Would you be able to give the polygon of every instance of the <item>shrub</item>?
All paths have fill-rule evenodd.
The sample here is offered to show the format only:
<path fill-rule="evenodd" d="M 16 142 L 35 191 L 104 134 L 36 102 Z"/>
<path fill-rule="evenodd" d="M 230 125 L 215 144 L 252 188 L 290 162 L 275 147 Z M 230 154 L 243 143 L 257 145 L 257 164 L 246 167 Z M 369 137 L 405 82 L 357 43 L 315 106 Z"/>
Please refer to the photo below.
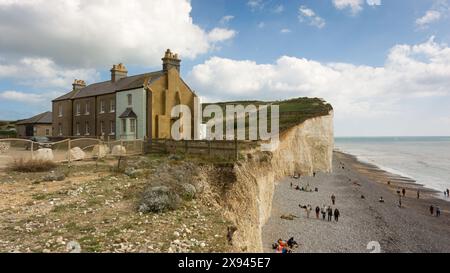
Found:
<path fill-rule="evenodd" d="M 38 160 L 32 159 L 28 160 L 20 159 L 19 160 L 15 160 L 11 165 L 10 163 L 10 170 L 20 172 L 26 172 L 30 173 L 35 172 L 44 172 L 49 171 L 57 167 L 57 165 L 55 162 L 46 160 Z"/>

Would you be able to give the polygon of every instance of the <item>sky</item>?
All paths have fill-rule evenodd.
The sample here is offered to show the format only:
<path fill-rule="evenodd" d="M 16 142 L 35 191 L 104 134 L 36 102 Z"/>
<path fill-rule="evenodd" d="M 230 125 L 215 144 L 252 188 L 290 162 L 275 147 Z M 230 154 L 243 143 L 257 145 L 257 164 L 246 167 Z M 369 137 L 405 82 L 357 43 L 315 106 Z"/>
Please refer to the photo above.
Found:
<path fill-rule="evenodd" d="M 208 102 L 250 99 L 274 100 L 298 97 L 321 97 L 334 106 L 336 136 L 450 136 L 450 0 L 186 0 L 0 0 L 0 120 L 12 120 L 26 118 L 51 109 L 51 100 L 71 90 L 73 79 L 84 79 L 88 84 L 109 79 L 111 65 L 124 62 L 130 75 L 160 70 L 163 53 L 168 47 L 182 57 L 182 76 L 203 100 Z"/>

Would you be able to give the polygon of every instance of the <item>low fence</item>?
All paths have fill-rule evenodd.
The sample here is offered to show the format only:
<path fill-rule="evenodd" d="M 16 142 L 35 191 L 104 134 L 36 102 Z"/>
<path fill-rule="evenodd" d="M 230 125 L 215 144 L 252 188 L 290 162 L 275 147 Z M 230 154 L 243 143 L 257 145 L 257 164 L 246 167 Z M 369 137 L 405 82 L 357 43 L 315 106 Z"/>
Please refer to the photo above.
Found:
<path fill-rule="evenodd" d="M 222 140 L 224 141 L 216 140 L 181 140 L 179 141 L 163 139 L 153 139 L 145 143 L 146 146 L 144 150 L 148 153 L 186 154 L 191 155 L 200 155 L 215 158 L 234 159 L 238 159 L 240 151 L 247 149 L 258 147 L 259 142 L 255 141 L 232 141 Z"/>
<path fill-rule="evenodd" d="M 37 159 L 50 160 L 56 162 L 67 162 L 103 158 L 111 156 L 127 156 L 143 154 L 144 140 L 130 140 L 108 141 L 103 141 L 99 139 L 88 138 L 68 139 L 56 142 L 40 143 L 24 139 L 0 139 L 0 167 L 4 167 L 16 160 L 21 160 Z"/>

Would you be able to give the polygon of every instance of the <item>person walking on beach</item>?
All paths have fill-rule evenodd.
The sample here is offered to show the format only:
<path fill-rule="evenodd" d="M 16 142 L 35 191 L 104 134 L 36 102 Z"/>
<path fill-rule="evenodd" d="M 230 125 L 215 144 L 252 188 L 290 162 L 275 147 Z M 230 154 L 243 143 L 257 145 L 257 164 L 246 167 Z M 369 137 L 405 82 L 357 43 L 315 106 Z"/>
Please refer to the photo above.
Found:
<path fill-rule="evenodd" d="M 417 193 L 417 199 L 420 199 L 420 191 L 418 188 Z"/>
<path fill-rule="evenodd" d="M 337 223 L 338 221 L 338 219 L 340 215 L 339 209 L 338 211 L 337 207 L 334 211 L 334 218 Z"/>
<path fill-rule="evenodd" d="M 322 218 L 325 222 L 327 208 L 326 207 L 325 205 L 324 205 L 321 210 L 322 216 Z"/>
<path fill-rule="evenodd" d="M 434 207 L 432 204 L 429 209 L 430 210 L 430 214 L 433 215 L 434 213 Z"/>
<path fill-rule="evenodd" d="M 405 197 L 406 191 L 404 187 L 402 190 L 402 194 L 404 198 Z"/>
<path fill-rule="evenodd" d="M 332 221 L 333 211 L 332 207 L 330 205 L 327 210 L 328 214 L 328 221 Z"/>
<path fill-rule="evenodd" d="M 336 198 L 334 194 L 332 194 L 331 198 L 333 206 L 334 204 L 335 206 L 335 202 Z"/>
<path fill-rule="evenodd" d="M 440 209 L 437 205 L 436 210 L 436 217 L 439 217 L 441 213 Z"/>
<path fill-rule="evenodd" d="M 402 198 L 403 197 L 399 196 L 399 207 L 402 208 Z"/>
<path fill-rule="evenodd" d="M 309 219 L 310 213 L 312 210 L 312 209 L 311 205 L 308 204 L 305 209 L 306 209 L 307 219 L 308 217 Z"/>
<path fill-rule="evenodd" d="M 319 219 L 320 208 L 318 205 L 315 209 L 316 215 L 316 219 Z"/>
<path fill-rule="evenodd" d="M 317 176 L 316 175 L 315 171 L 314 173 L 313 171 L 313 177 Z"/>
<path fill-rule="evenodd" d="M 446 190 L 447 194 L 447 197 L 449 197 L 450 191 L 449 189 Z"/>

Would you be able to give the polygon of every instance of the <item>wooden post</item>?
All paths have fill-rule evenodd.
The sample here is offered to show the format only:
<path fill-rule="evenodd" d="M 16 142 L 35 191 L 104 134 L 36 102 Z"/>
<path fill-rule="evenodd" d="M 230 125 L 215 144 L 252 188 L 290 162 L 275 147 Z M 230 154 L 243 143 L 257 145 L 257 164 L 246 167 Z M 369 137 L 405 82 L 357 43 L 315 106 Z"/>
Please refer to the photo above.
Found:
<path fill-rule="evenodd" d="M 71 152 L 70 154 L 71 146 L 71 139 L 69 139 L 68 142 L 68 162 L 70 165 L 71 161 Z"/>
<path fill-rule="evenodd" d="M 208 146 L 208 155 L 210 159 L 212 155 L 211 141 L 209 140 L 207 140 Z"/>
<path fill-rule="evenodd" d="M 235 141 L 234 145 L 235 143 L 234 147 L 235 145 L 234 149 L 235 147 L 235 159 L 237 162 L 238 158 L 238 141 L 236 136 Z"/>
<path fill-rule="evenodd" d="M 31 141 L 31 160 L 35 159 L 34 158 L 34 143 L 35 142 Z"/>

